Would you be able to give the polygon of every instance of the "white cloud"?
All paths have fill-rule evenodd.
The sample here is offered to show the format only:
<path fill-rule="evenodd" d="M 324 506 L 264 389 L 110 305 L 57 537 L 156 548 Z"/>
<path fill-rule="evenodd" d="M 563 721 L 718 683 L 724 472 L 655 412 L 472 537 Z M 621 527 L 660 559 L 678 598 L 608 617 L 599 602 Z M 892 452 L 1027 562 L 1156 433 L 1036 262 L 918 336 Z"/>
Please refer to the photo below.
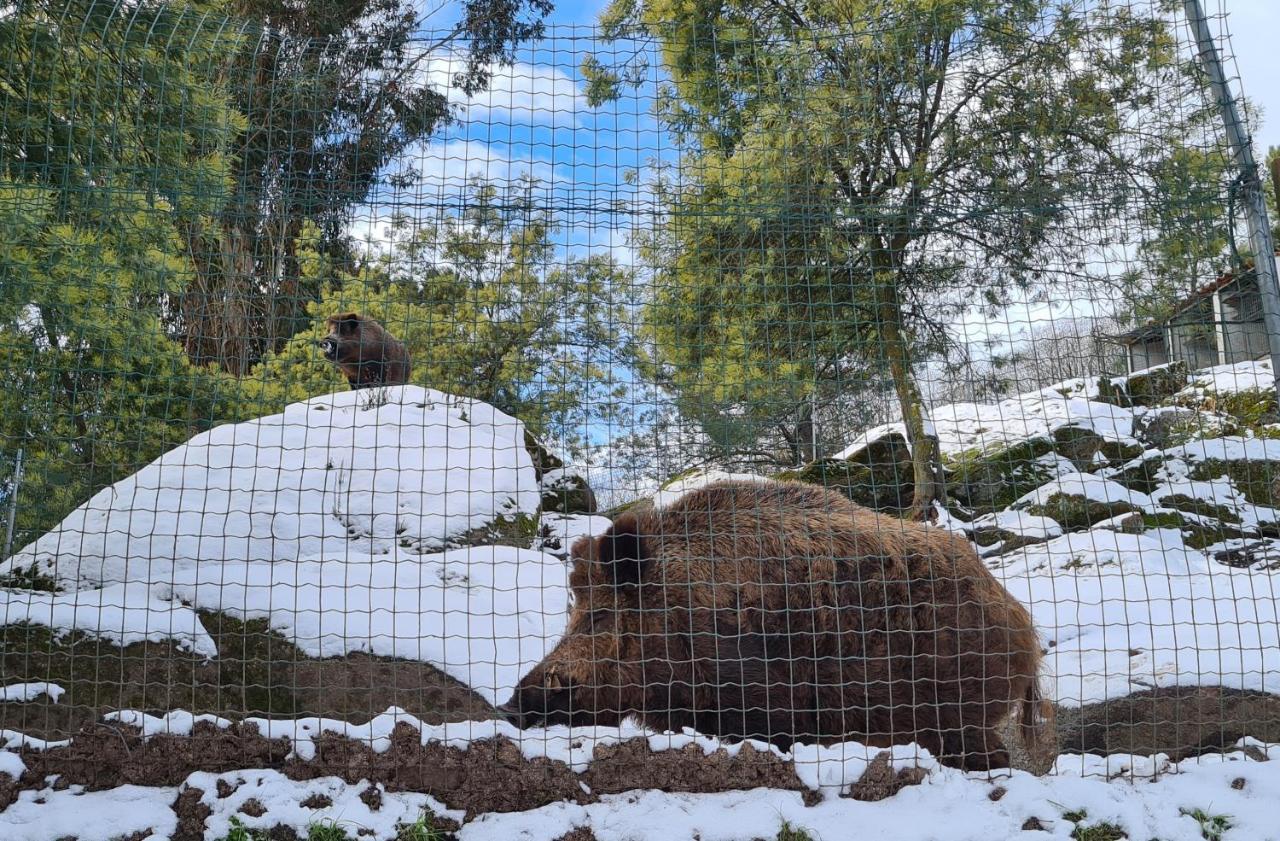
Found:
<path fill-rule="evenodd" d="M 470 97 L 452 85 L 454 76 L 464 68 L 463 60 L 450 56 L 434 56 L 425 61 L 421 76 L 421 82 L 446 93 L 450 102 L 461 107 L 463 119 L 473 121 L 500 116 L 511 121 L 532 124 L 571 124 L 576 122 L 576 115 L 589 110 L 581 86 L 560 67 L 517 62 L 510 66 L 490 65 L 491 78 L 488 89 Z"/>

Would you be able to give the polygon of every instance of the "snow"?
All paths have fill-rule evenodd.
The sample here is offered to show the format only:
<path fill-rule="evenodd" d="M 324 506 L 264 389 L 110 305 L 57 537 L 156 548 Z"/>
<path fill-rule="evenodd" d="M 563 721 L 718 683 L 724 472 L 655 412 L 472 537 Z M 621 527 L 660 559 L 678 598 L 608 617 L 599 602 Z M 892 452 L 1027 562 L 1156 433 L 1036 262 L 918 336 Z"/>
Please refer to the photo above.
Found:
<path fill-rule="evenodd" d="M 1080 397 L 1063 395 L 1052 388 L 995 403 L 960 403 L 944 405 L 931 411 L 931 419 L 943 455 L 953 455 L 972 450 L 984 450 L 1011 445 L 1032 438 L 1049 436 L 1060 427 L 1073 426 L 1093 431 L 1105 440 L 1133 444 L 1133 410 Z M 873 442 L 892 434 L 905 435 L 905 427 L 899 421 L 874 428 L 855 438 L 835 458 L 849 458 Z"/>
<path fill-rule="evenodd" d="M 0 589 L 0 626 L 27 623 L 51 628 L 61 632 L 80 631 L 125 646 L 136 642 L 173 640 L 179 647 L 207 657 L 217 655 L 215 643 L 190 607 L 160 598 L 150 586 L 142 582 L 109 585 L 100 589 L 57 594 L 33 591 Z"/>
<path fill-rule="evenodd" d="M 1280 588 L 1273 573 L 1233 569 L 1210 561 L 1203 553 L 1184 547 L 1176 530 L 1158 530 L 1135 535 L 1097 529 L 1068 535 L 1001 556 L 996 575 L 1013 596 L 1027 606 L 1042 637 L 1050 644 L 1043 675 L 1045 693 L 1062 705 L 1073 706 L 1102 701 L 1145 689 L 1178 685 L 1213 685 L 1280 693 Z"/>
<path fill-rule="evenodd" d="M 99 492 L 53 529 L 0 565 L 0 574 L 35 567 L 70 585 L 169 580 L 175 567 L 214 566 L 224 562 L 293 561 L 307 557 L 344 557 L 347 553 L 390 554 L 393 549 L 440 550 L 452 539 L 506 516 L 536 513 L 541 498 L 521 423 L 485 403 L 414 386 L 399 386 L 382 389 L 338 392 L 287 406 L 283 413 L 215 428 L 172 450 L 133 475 Z"/>
<path fill-rule="evenodd" d="M 940 766 L 912 745 L 892 749 L 893 768 L 923 767 L 924 781 L 879 802 L 862 802 L 839 796 L 860 777 L 879 750 L 855 744 L 820 747 L 802 745 L 782 757 L 792 762 L 800 781 L 823 794 L 817 805 L 806 807 L 800 792 L 763 789 L 700 794 L 640 790 L 602 797 L 585 805 L 560 801 L 527 811 L 469 816 L 421 793 L 388 791 L 380 784 L 329 777 L 295 781 L 272 769 L 191 773 L 179 788 L 124 786 L 104 792 L 86 792 L 80 787 L 20 792 L 18 801 L 0 815 L 0 837 L 17 841 L 51 841 L 68 835 L 83 841 L 106 841 L 142 832 L 155 841 L 170 839 L 177 825 L 171 807 L 181 790 L 198 789 L 209 811 L 204 837 L 209 841 L 226 837 L 233 817 L 246 827 L 268 829 L 280 824 L 298 829 L 333 822 L 355 837 L 392 841 L 401 827 L 427 814 L 463 823 L 458 838 L 553 841 L 577 827 L 588 827 L 597 839 L 690 839 L 736 841 L 751 837 L 774 837 L 784 821 L 822 838 L 845 838 L 853 825 L 862 834 L 913 841 L 1013 837 L 1032 816 L 1054 837 L 1074 837 L 1075 822 L 1064 817 L 1068 811 L 1085 812 L 1082 826 L 1111 821 L 1132 838 L 1199 839 L 1200 826 L 1183 812 L 1194 810 L 1227 817 L 1233 828 L 1226 838 L 1274 838 L 1274 804 L 1280 795 L 1280 762 L 1259 762 L 1260 757 L 1280 758 L 1280 746 L 1244 739 L 1225 753 L 1174 763 L 1164 756 L 1060 756 L 1051 776 L 1035 777 L 1022 771 L 968 774 Z M 526 757 L 567 761 L 579 774 L 589 767 L 594 747 L 644 735 L 654 750 L 700 745 L 705 752 L 741 749 L 695 734 L 652 734 L 634 726 L 517 731 L 505 722 L 465 722 L 430 726 L 394 707 L 364 726 L 318 719 L 251 720 L 266 736 L 295 738 L 295 753 L 304 760 L 314 755 L 314 739 L 322 732 L 339 732 L 386 751 L 396 722 L 407 722 L 419 728 L 424 742 L 437 741 L 462 749 L 500 734 L 515 740 Z M 160 721 L 126 713 L 119 715 L 162 733 Z M 376 810 L 359 796 L 372 786 L 381 797 Z M 266 811 L 258 816 L 241 811 L 252 798 Z M 17 768 L 4 751 L 0 751 L 0 772 Z M 187 716 L 172 720 L 179 731 L 193 719 Z M 313 798 L 327 800 L 329 805 L 315 806 Z"/>
<path fill-rule="evenodd" d="M 1015 501 L 1011 507 L 1016 509 L 1045 504 L 1055 495 L 1082 496 L 1091 501 L 1103 503 L 1123 503 L 1135 508 L 1151 510 L 1157 507 L 1152 497 L 1096 475 L 1084 473 L 1074 473 L 1054 479 Z"/>
<path fill-rule="evenodd" d="M 196 723 L 208 723 L 224 729 L 232 725 L 230 720 L 210 714 L 195 715 L 183 710 L 172 710 L 159 717 L 135 710 L 124 710 L 104 714 L 103 719 L 107 721 L 115 721 L 138 728 L 143 738 L 148 738 L 157 734 L 176 735 L 190 735 Z"/>
<path fill-rule="evenodd" d="M 26 769 L 26 766 L 19 755 L 8 750 L 4 750 L 0 752 L 0 775 L 6 775 L 12 779 L 19 779 Z"/>
<path fill-rule="evenodd" d="M 975 518 L 968 526 L 969 531 L 976 531 L 980 529 L 996 529 L 1032 539 L 1048 540 L 1060 536 L 1063 532 L 1062 528 L 1054 519 L 1029 514 L 1023 511 L 1002 511 Z"/>
<path fill-rule="evenodd" d="M 90 792 L 77 785 L 60 791 L 49 789 L 20 792 L 17 801 L 0 815 L 0 836 L 7 841 L 51 841 L 72 837 L 78 841 L 114 841 L 140 833 L 151 833 L 150 839 L 168 839 L 177 827 L 177 817 L 170 807 L 176 795 L 176 789 L 127 785 L 108 790 Z"/>
<path fill-rule="evenodd" d="M 1217 438 L 1200 439 L 1161 451 L 1164 456 L 1194 463 L 1210 460 L 1231 461 L 1280 461 L 1280 439 L 1246 438 L 1238 436 L 1226 436 Z"/>
<path fill-rule="evenodd" d="M 232 817 L 247 828 L 268 830 L 278 824 L 302 828 L 315 824 L 334 823 L 346 830 L 348 837 L 372 837 L 378 839 L 395 839 L 400 824 L 413 824 L 424 812 L 461 822 L 466 813 L 459 810 L 450 810 L 429 795 L 416 793 L 389 792 L 380 784 L 372 785 L 380 794 L 380 805 L 375 810 L 360 796 L 372 786 L 364 780 L 349 784 L 334 776 L 302 781 L 291 780 L 277 771 L 264 769 L 218 774 L 199 772 L 189 776 L 182 787 L 202 790 L 201 802 L 211 810 L 205 824 L 205 838 L 222 839 L 230 832 Z M 240 811 L 251 798 L 267 810 L 257 817 Z M 303 806 L 303 802 L 317 796 L 330 798 L 331 805 L 325 807 Z M 223 798 L 217 793 L 219 780 L 233 790 Z"/>
<path fill-rule="evenodd" d="M 0 686 L 0 702 L 28 702 L 47 695 L 51 703 L 56 704 L 65 692 L 64 688 L 58 684 L 45 682 L 26 682 Z"/>
<path fill-rule="evenodd" d="M 1232 364 L 1211 367 L 1194 372 L 1190 378 L 1190 384 L 1177 395 L 1178 398 L 1199 398 L 1211 393 L 1220 394 L 1229 394 L 1252 390 L 1270 389 L 1275 387 L 1275 378 L 1270 359 L 1266 360 L 1253 360 Z"/>
<path fill-rule="evenodd" d="M 653 496 L 652 501 L 655 508 L 662 508 L 670 506 L 685 494 L 717 482 L 726 481 L 738 481 L 759 482 L 768 481 L 767 477 L 754 474 L 728 472 L 714 469 L 697 473 L 677 480 L 664 487 Z"/>
<path fill-rule="evenodd" d="M 288 564 L 229 562 L 176 570 L 172 584 L 156 588 L 202 609 L 221 611 L 242 619 L 264 618 L 310 657 L 340 656 L 355 651 L 428 662 L 466 684 L 492 704 L 507 700 L 520 678 L 555 646 L 566 624 L 568 608 L 567 569 L 555 555 L 510 547 L 486 546 L 425 555 L 357 556 L 350 552 L 338 560 L 304 559 Z"/>
<path fill-rule="evenodd" d="M 1223 839 L 1275 838 L 1275 803 L 1280 794 L 1280 763 L 1253 761 L 1237 750 L 1215 761 L 1160 762 L 1162 773 L 1153 779 L 1129 778 L 1124 761 L 1143 766 L 1142 758 L 1098 763 L 1099 757 L 1085 757 L 1091 776 L 1076 776 L 1067 766 L 1056 776 L 1038 778 L 1019 772 L 992 780 L 943 768 L 883 801 L 865 802 L 831 796 L 807 808 L 799 792 L 763 788 L 707 794 L 642 791 L 605 795 L 586 805 L 560 801 L 529 811 L 475 815 L 457 834 L 462 841 L 553 841 L 582 826 L 600 841 L 736 841 L 753 837 L 775 837 L 784 822 L 817 838 L 834 839 L 862 836 L 917 841 L 957 841 L 1018 837 L 1029 817 L 1039 820 L 1046 838 L 1072 838 L 1077 824 L 1064 815 L 1083 811 L 1079 826 L 1115 823 L 1129 838 L 1202 841 L 1201 826 L 1184 812 L 1198 810 L 1225 817 L 1231 825 Z M 424 812 L 461 822 L 467 815 L 447 809 L 427 795 L 381 791 L 381 809 L 371 810 L 358 796 L 370 786 L 363 780 L 348 784 L 333 776 L 295 782 L 272 770 L 243 770 L 220 774 L 192 773 L 182 785 L 203 791 L 201 802 L 211 810 L 205 827 L 205 841 L 225 838 L 233 816 L 247 828 L 269 828 L 279 824 L 300 829 L 333 821 L 350 836 L 386 841 L 396 838 L 397 824 L 413 823 Z M 10 841 L 49 841 L 69 835 L 83 841 L 104 841 L 151 829 L 150 841 L 168 841 L 177 825 L 170 807 L 180 789 L 124 786 L 104 792 L 85 792 L 81 789 L 26 791 L 0 818 L 0 835 Z M 267 809 L 259 818 L 238 811 L 252 797 Z M 317 794 L 331 799 L 332 806 L 308 809 L 300 803 Z M 225 798 L 216 797 L 219 779 L 234 790 Z M 1097 775 L 1106 768 L 1117 769 L 1117 779 Z"/>

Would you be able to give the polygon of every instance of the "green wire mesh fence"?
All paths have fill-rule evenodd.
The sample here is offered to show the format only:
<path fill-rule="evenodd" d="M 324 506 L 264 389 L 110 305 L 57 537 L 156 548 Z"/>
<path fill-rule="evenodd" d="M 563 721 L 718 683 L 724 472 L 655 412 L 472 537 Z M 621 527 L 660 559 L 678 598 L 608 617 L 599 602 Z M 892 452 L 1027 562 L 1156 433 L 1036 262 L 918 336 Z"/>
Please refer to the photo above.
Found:
<path fill-rule="evenodd" d="M 1275 584 L 1280 566 L 1280 427 L 1260 271 L 1245 219 L 1251 182 L 1235 160 L 1183 4 L 1146 0 L 745 1 L 715 6 L 615 1 L 596 26 L 544 26 L 541 2 L 417 10 L 410 2 L 13 2 L 0 11 L 0 504 L 6 531 L 0 577 L 1 728 L 30 771 L 120 781 L 123 760 L 174 786 L 190 771 L 280 766 L 289 750 L 266 738 L 351 721 L 353 738 L 386 739 L 397 722 L 445 729 L 391 753 L 421 791 L 453 793 L 468 778 L 473 812 L 579 796 L 573 763 L 514 766 L 500 744 L 560 761 L 601 731 L 754 739 L 762 774 L 827 765 L 823 785 L 853 785 L 830 746 L 854 742 L 982 771 L 1003 767 L 1117 773 L 1100 755 L 1157 756 L 1121 770 L 1146 775 L 1174 761 L 1280 741 L 1280 641 Z M 676 786 L 669 767 L 637 761 L 612 789 Z M 201 747 L 142 740 L 135 730 L 190 732 Z M 379 774 L 378 751 L 343 760 Z M 1207 20 L 1229 60 L 1221 9 Z M 444 738 L 476 740 L 464 761 Z"/>

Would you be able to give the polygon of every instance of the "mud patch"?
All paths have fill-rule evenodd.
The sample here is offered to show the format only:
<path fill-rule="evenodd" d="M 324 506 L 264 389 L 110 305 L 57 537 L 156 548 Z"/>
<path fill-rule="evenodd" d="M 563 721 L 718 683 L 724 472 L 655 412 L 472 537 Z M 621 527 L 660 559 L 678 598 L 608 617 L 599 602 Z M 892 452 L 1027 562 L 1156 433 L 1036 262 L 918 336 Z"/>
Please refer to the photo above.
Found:
<path fill-rule="evenodd" d="M 206 822 L 212 810 L 201 801 L 205 792 L 198 788 L 186 788 L 178 794 L 172 808 L 177 817 L 177 825 L 170 841 L 204 841 Z"/>
<path fill-rule="evenodd" d="M 856 800 L 868 802 L 880 801 L 892 796 L 905 787 L 920 784 L 928 775 L 927 770 L 917 767 L 903 768 L 896 771 L 892 767 L 890 751 L 882 751 L 874 757 L 858 781 L 851 786 L 849 792 L 843 796 Z"/>
<path fill-rule="evenodd" d="M 697 745 L 691 744 L 677 750 L 652 751 L 644 738 L 595 748 L 592 762 L 582 779 L 595 795 L 612 794 L 637 789 L 655 789 L 672 792 L 704 793 L 752 789 L 762 787 L 798 791 L 821 798 L 801 782 L 791 764 L 771 752 L 758 751 L 749 744 L 743 744 L 734 756 L 721 749 L 708 755 Z"/>
<path fill-rule="evenodd" d="M 45 751 L 26 748 L 18 752 L 28 768 L 21 779 L 22 788 L 40 788 L 47 777 L 57 774 L 60 785 L 81 785 L 90 790 L 104 790 L 126 784 L 146 786 L 178 786 L 194 771 L 218 773 L 245 768 L 269 768 L 281 765 L 291 749 L 290 741 L 284 739 L 270 740 L 260 735 L 254 726 L 236 725 L 223 729 L 206 722 L 196 724 L 190 736 L 160 734 L 144 741 L 135 727 L 115 722 L 101 722 L 80 731 L 67 746 Z"/>
<path fill-rule="evenodd" d="M 428 793 L 452 809 L 464 810 L 468 819 L 484 812 L 522 811 L 560 800 L 586 802 L 577 776 L 566 764 L 545 759 L 525 759 L 517 745 L 505 738 L 475 742 L 466 750 L 433 743 L 422 745 L 420 731 L 403 721 L 393 727 L 389 749 L 377 754 L 365 743 L 327 732 L 315 739 L 316 755 L 311 761 L 291 760 L 281 769 L 292 779 L 304 780 L 333 775 L 352 785 L 362 780 L 381 782 L 386 790 Z"/>

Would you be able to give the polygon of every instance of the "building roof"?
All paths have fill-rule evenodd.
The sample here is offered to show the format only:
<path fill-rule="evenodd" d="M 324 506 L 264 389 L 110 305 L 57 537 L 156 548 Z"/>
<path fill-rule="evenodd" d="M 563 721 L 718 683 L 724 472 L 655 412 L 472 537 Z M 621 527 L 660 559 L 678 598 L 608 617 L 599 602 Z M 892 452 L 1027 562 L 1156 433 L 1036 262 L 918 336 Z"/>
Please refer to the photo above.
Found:
<path fill-rule="evenodd" d="M 1203 285 L 1177 303 L 1168 317 L 1160 321 L 1151 319 L 1138 326 L 1108 338 L 1125 346 L 1151 340 L 1163 335 L 1164 327 L 1181 313 L 1229 285 L 1238 278 L 1253 275 L 1253 264 L 1249 264 L 1238 274 L 1228 270 L 1215 279 Z"/>

